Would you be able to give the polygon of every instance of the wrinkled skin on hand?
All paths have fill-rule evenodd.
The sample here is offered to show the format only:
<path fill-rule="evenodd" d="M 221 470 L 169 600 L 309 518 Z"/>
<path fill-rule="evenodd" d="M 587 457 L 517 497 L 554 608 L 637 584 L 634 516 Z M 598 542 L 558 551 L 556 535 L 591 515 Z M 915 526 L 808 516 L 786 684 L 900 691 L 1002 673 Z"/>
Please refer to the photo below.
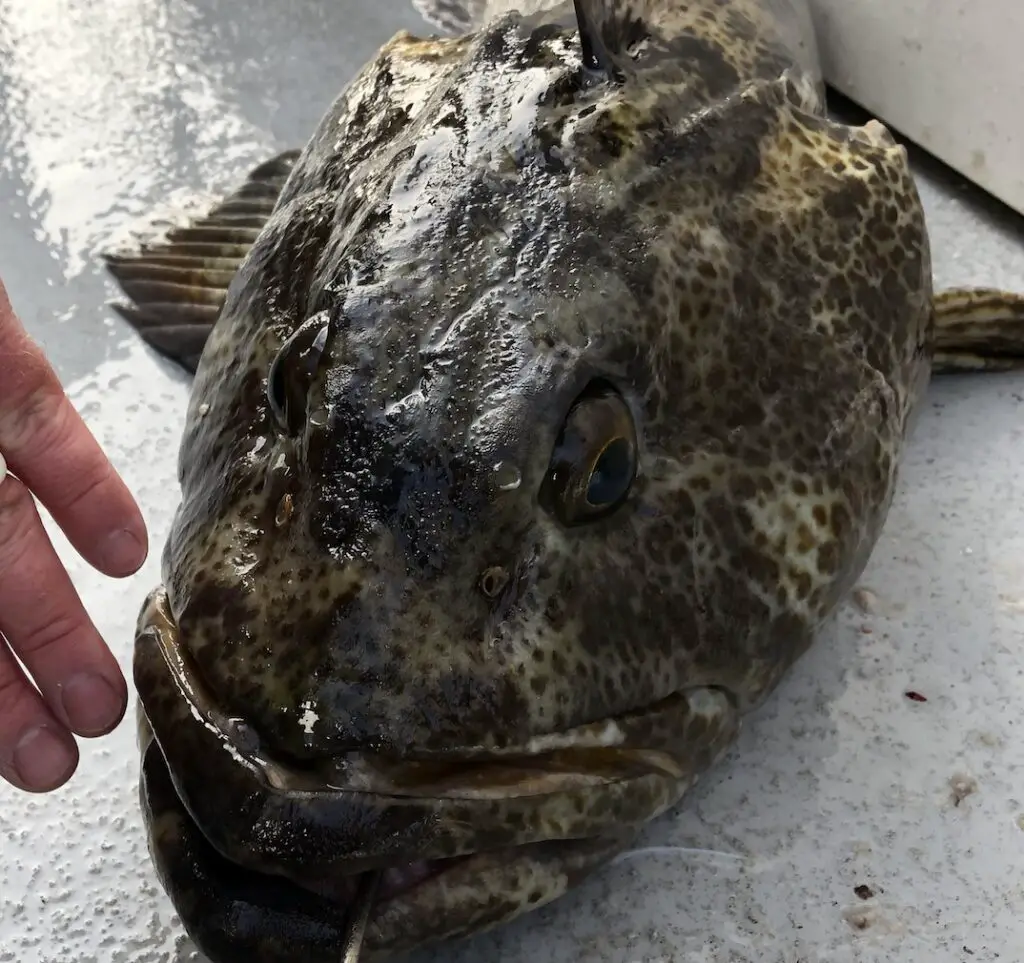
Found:
<path fill-rule="evenodd" d="M 46 508 L 84 560 L 111 577 L 126 577 L 140 568 L 147 554 L 147 536 L 142 516 L 128 489 L 70 402 L 43 350 L 24 329 L 0 281 L 0 603 L 0 777 L 22 790 L 45 793 L 64 785 L 77 768 L 79 753 L 75 737 L 95 738 L 109 733 L 122 720 L 127 704 L 127 687 L 119 666 L 91 620 L 45 530 L 36 501 Z"/>

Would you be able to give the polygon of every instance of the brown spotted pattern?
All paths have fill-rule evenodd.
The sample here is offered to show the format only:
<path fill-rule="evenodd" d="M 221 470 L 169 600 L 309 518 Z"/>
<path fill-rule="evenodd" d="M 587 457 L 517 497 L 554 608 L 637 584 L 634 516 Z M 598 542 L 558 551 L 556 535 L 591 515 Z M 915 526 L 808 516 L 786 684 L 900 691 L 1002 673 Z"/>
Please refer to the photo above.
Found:
<path fill-rule="evenodd" d="M 613 85 L 583 71 L 570 8 L 498 17 L 465 38 L 424 41 L 397 36 L 342 94 L 296 162 L 275 209 L 234 280 L 198 368 L 181 454 L 182 503 L 164 557 L 167 620 L 142 617 L 135 676 L 155 740 L 145 751 L 143 794 L 158 868 L 192 934 L 213 961 L 281 960 L 299 940 L 312 960 L 334 960 L 344 932 L 344 908 L 288 883 L 332 880 L 368 868 L 478 852 L 443 877 L 377 907 L 368 940 L 370 958 L 490 926 L 551 899 L 628 842 L 629 831 L 668 808 L 733 740 L 739 717 L 771 691 L 863 569 L 888 510 L 909 418 L 930 374 L 932 296 L 927 235 L 905 154 L 879 125 L 853 129 L 827 121 L 804 5 L 783 0 L 591 3 L 608 38 L 622 38 L 626 79 Z M 600 520 L 567 529 L 537 499 L 568 409 L 594 379 L 614 386 L 630 409 L 639 442 L 637 477 L 624 504 Z M 535 792 L 401 794 L 402 766 L 487 765 L 498 782 L 525 756 L 546 770 Z M 272 363 L 288 337 L 306 322 L 323 333 L 317 355 L 293 351 L 280 364 L 284 417 L 267 400 Z M 248 888 L 241 868 L 266 875 L 264 896 Z M 246 927 L 229 914 L 249 905 Z M 233 732 L 230 754 L 217 728 Z"/>

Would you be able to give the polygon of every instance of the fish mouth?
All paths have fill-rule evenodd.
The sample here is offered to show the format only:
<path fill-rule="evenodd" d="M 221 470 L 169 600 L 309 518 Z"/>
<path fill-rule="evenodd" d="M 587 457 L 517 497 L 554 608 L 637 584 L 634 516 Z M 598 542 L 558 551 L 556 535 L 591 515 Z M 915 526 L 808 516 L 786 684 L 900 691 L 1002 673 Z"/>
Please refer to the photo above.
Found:
<path fill-rule="evenodd" d="M 363 873 L 382 874 L 365 930 L 361 961 L 382 960 L 428 943 L 472 935 L 554 900 L 628 846 L 639 828 L 669 808 L 733 740 L 739 724 L 735 703 L 724 690 L 705 687 L 684 690 L 620 722 L 620 744 L 601 745 L 596 727 L 585 727 L 570 738 L 548 737 L 514 751 L 449 753 L 444 760 L 387 757 L 373 752 L 350 753 L 307 770 L 269 757 L 247 725 L 220 712 L 185 653 L 163 587 L 148 596 L 139 619 L 134 656 L 142 757 L 140 796 L 153 864 L 188 934 L 213 963 L 335 962 L 341 958 L 350 926 L 349 911 Z M 628 734 L 645 734 L 643 743 L 634 745 Z"/>

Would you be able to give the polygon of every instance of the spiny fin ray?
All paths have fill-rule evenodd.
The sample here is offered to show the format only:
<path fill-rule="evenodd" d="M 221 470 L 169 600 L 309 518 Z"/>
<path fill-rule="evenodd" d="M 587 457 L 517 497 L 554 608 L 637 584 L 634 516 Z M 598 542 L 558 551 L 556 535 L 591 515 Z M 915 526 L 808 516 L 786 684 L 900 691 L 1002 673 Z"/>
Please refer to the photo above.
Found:
<path fill-rule="evenodd" d="M 963 372 L 1024 370 L 1024 295 L 992 288 L 955 288 L 937 293 L 934 302 L 936 333 L 936 346 L 933 369 L 937 374 Z"/>
<path fill-rule="evenodd" d="M 290 149 L 254 167 L 245 182 L 205 214 L 167 232 L 162 240 L 142 245 L 137 252 L 104 254 L 105 265 L 129 301 L 112 304 L 114 309 L 155 350 L 194 373 L 206 341 L 220 313 L 231 282 L 274 209 L 279 195 L 300 152 Z"/>

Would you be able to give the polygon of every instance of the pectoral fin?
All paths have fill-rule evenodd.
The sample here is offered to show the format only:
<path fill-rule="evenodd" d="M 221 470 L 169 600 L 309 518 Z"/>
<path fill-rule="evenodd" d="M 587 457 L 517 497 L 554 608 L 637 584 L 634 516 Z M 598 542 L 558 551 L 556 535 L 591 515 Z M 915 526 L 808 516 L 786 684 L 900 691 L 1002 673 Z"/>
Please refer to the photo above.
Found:
<path fill-rule="evenodd" d="M 995 289 L 974 288 L 944 290 L 935 296 L 936 347 L 933 369 L 936 373 L 1003 371 L 1024 368 L 1024 295 Z"/>
<path fill-rule="evenodd" d="M 232 279 L 269 218 L 300 151 L 292 150 L 276 156 L 252 170 L 243 184 L 203 216 L 169 232 L 163 240 L 142 246 L 137 252 L 104 255 L 105 265 L 129 300 L 111 305 L 155 350 L 194 373 L 206 341 L 218 317 Z"/>

